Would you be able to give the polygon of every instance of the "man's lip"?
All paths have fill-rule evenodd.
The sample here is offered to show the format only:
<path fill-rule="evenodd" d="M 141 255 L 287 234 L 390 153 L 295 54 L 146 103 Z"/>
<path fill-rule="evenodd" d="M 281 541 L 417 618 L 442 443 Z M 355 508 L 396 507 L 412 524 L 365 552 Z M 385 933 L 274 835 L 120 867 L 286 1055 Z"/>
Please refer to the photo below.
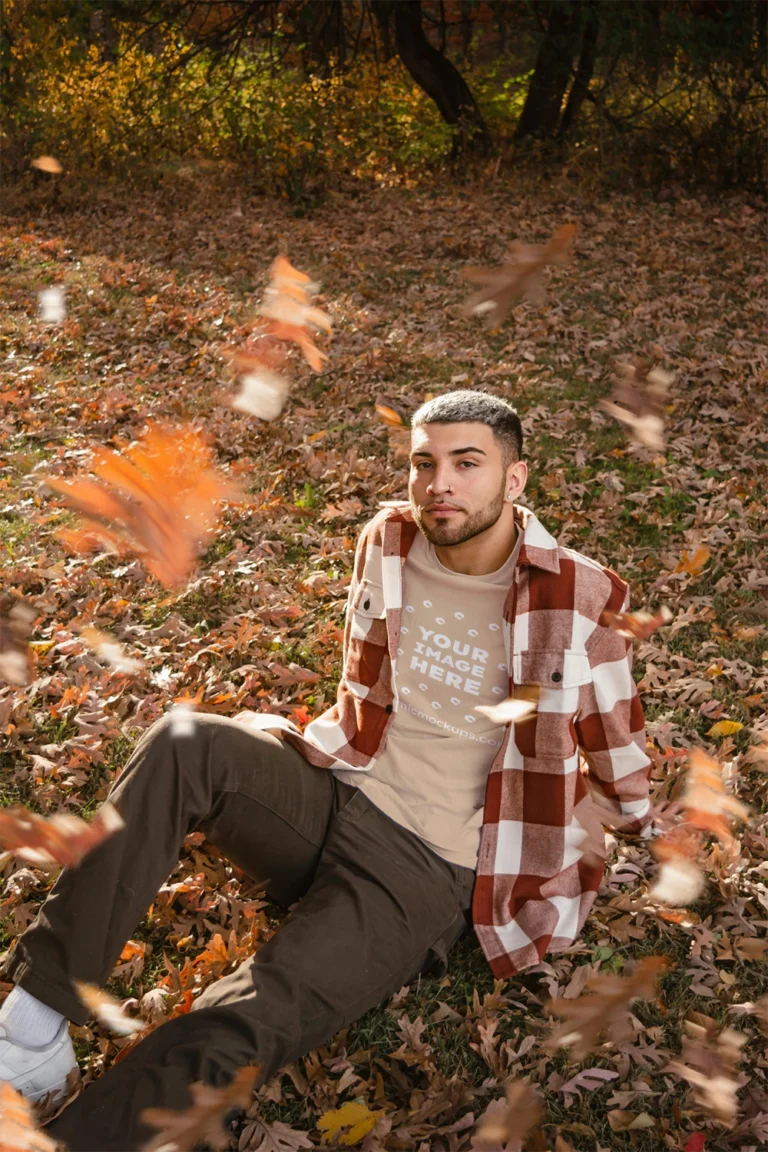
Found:
<path fill-rule="evenodd" d="M 438 505 L 434 506 L 428 506 L 426 510 L 429 511 L 456 511 L 461 510 L 454 506 L 442 505 Z"/>

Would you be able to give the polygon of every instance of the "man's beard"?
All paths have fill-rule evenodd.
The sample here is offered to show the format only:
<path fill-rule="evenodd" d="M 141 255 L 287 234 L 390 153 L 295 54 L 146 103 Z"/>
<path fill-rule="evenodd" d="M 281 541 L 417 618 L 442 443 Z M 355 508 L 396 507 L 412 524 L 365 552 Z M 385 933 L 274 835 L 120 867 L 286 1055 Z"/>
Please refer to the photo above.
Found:
<path fill-rule="evenodd" d="M 504 504 L 504 485 L 497 496 L 490 504 L 480 511 L 469 515 L 459 512 L 460 521 L 456 524 L 453 517 L 448 520 L 436 520 L 429 526 L 424 520 L 425 511 L 411 504 L 415 521 L 423 534 L 430 543 L 439 547 L 448 547 L 460 545 L 490 528 L 499 520 Z"/>

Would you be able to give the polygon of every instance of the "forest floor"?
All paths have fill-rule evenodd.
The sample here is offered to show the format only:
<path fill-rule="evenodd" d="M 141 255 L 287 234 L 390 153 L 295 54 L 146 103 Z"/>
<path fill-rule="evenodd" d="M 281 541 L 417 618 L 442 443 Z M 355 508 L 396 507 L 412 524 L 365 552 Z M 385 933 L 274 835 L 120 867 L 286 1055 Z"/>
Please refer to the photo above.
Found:
<path fill-rule="evenodd" d="M 707 890 L 689 909 L 667 909 L 645 899 L 657 865 L 646 845 L 614 843 L 600 894 L 579 944 L 514 981 L 495 982 L 473 935 L 456 945 L 447 977 L 420 979 L 266 1086 L 233 1147 L 287 1150 L 320 1146 L 322 1114 L 359 1101 L 367 1149 L 459 1150 L 482 1146 L 474 1126 L 511 1079 L 529 1080 L 544 1102 L 543 1122 L 527 1139 L 531 1149 L 758 1149 L 768 1136 L 768 958 L 768 811 L 760 747 L 768 738 L 768 360 L 764 221 L 761 206 L 739 194 L 581 197 L 577 190 L 516 190 L 507 184 L 339 194 L 301 218 L 286 204 L 180 183 L 177 191 L 124 195 L 96 187 L 90 200 L 8 197 L 0 242 L 0 554 L 3 592 L 23 596 L 34 608 L 32 676 L 28 684 L 0 684 L 0 803 L 91 814 L 138 738 L 175 700 L 230 717 L 243 709 L 273 711 L 304 723 L 332 704 L 338 679 L 345 603 L 357 532 L 382 501 L 407 497 L 407 472 L 373 406 L 377 400 L 408 415 L 428 396 L 455 387 L 484 387 L 517 403 L 531 472 L 527 500 L 552 533 L 631 580 L 633 609 L 670 607 L 673 622 L 635 646 L 635 669 L 646 711 L 656 800 L 677 796 L 689 749 L 700 746 L 721 762 L 728 787 L 752 811 L 733 859 L 711 849 Z M 206 430 L 220 468 L 238 480 L 246 496 L 228 505 L 192 580 L 180 590 L 163 588 L 132 555 L 74 556 L 56 534 L 75 521 L 44 481 L 85 471 L 94 446 L 124 449 L 150 421 L 191 422 Z M 177 868 L 126 947 L 108 989 L 151 1022 L 180 1009 L 278 929 L 283 911 L 196 833 L 187 839 Z M 246 340 L 275 255 L 281 250 L 322 285 L 319 303 L 333 318 L 326 370 L 316 375 L 295 359 L 293 393 L 281 416 L 269 424 L 233 408 L 223 349 Z M 552 1021 L 544 1006 L 549 996 L 577 997 L 591 974 L 620 974 L 648 954 L 670 959 L 655 999 L 635 1002 L 630 1039 L 601 1047 L 581 1065 L 542 1047 Z M 520 305 L 497 332 L 463 316 L 462 264 L 500 263 L 511 239 L 539 242 L 570 220 L 580 228 L 571 265 L 552 271 L 544 306 Z M 644 356 L 675 375 L 666 406 L 667 450 L 657 454 L 637 444 L 597 404 L 611 392 L 618 362 Z M 726 1091 L 738 1090 L 738 1115 L 721 1124 L 711 1099 L 665 1068 L 680 1053 L 685 1016 L 700 1012 L 713 1036 L 729 1025 L 748 1037 Z M 3 950 L 29 925 L 53 878 L 10 855 L 0 856 Z M 102 1074 L 127 1042 L 94 1022 L 73 1029 L 85 1084 Z M 87 622 L 110 633 L 143 668 L 119 673 L 91 651 L 79 631 Z M 53 284 L 66 289 L 66 319 L 46 326 L 39 317 L 37 292 Z"/>

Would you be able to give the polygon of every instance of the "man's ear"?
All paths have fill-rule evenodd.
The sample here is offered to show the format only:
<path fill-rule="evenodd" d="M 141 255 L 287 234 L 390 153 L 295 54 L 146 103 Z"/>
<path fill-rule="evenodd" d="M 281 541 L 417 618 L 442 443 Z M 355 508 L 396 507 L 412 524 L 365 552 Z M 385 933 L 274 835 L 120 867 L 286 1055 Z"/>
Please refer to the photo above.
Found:
<path fill-rule="evenodd" d="M 518 498 L 522 493 L 526 486 L 528 475 L 528 468 L 526 462 L 522 461 L 517 461 L 507 467 L 506 478 L 505 496 L 514 500 Z"/>

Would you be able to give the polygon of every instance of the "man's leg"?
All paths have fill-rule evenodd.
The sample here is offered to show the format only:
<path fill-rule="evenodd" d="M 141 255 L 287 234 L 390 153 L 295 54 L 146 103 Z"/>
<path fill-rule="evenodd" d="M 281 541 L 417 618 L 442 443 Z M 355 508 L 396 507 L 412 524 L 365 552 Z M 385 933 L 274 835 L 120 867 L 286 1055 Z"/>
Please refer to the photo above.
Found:
<path fill-rule="evenodd" d="M 292 903 L 306 891 L 315 873 L 327 828 L 336 806 L 354 791 L 339 784 L 329 772 L 309 765 L 294 749 L 269 734 L 252 731 L 231 720 L 199 714 L 189 736 L 177 736 L 168 718 L 158 723 L 143 737 L 109 796 L 124 819 L 126 826 L 92 852 L 78 868 L 63 871 L 33 925 L 19 938 L 7 974 L 38 1001 L 80 1024 L 90 1015 L 74 993 L 73 979 L 101 985 L 107 981 L 125 942 L 177 862 L 182 841 L 188 833 L 199 827 L 236 863 L 265 884 L 269 893 L 281 902 Z M 24 1045 L 24 1036 L 11 1031 L 10 1040 L 0 1038 L 0 1063 L 8 1076 L 9 1042 Z M 18 1031 L 24 1030 L 23 1014 Z"/>
<path fill-rule="evenodd" d="M 333 818 L 312 885 L 272 938 L 234 972 L 207 988 L 191 1013 L 160 1026 L 99 1081 L 87 1089 L 48 1129 L 74 1152 L 133 1150 L 149 1138 L 151 1132 L 138 1121 L 141 1110 L 148 1107 L 183 1108 L 190 1104 L 189 1084 L 198 1080 L 218 1086 L 229 1082 L 237 1068 L 254 1061 L 261 1065 L 259 1084 L 379 1003 L 441 958 L 467 925 L 475 873 L 443 861 L 411 834 L 377 810 L 359 790 Z"/>

